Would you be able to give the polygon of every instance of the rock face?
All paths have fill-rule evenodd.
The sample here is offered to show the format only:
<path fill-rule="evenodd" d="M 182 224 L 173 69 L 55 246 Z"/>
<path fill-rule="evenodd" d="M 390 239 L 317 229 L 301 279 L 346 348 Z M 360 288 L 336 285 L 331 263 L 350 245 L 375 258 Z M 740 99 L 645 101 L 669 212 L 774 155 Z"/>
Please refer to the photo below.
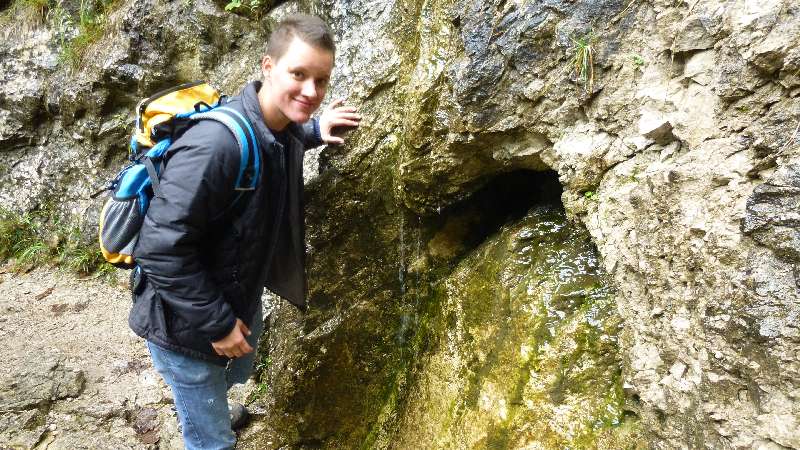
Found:
<path fill-rule="evenodd" d="M 80 74 L 57 64 L 55 42 L 42 27 L 3 40 L 0 98 L 0 203 L 20 209 L 42 207 L 54 192 L 72 217 L 99 208 L 84 195 L 121 160 L 131 104 L 156 88 L 192 78 L 209 78 L 231 93 L 254 73 L 261 43 L 273 21 L 294 10 L 325 15 L 337 34 L 339 49 L 330 98 L 345 97 L 366 116 L 360 130 L 349 133 L 347 147 L 325 149 L 306 185 L 311 313 L 303 316 L 279 301 L 273 304 L 259 401 L 266 416 L 242 441 L 255 447 L 491 448 L 492 444 L 545 449 L 573 442 L 529 410 L 570 411 L 572 397 L 559 395 L 549 380 L 559 380 L 553 355 L 535 353 L 544 342 L 576 342 L 581 305 L 559 317 L 560 335 L 526 344 L 540 364 L 518 391 L 503 390 L 529 361 L 512 338 L 498 347 L 488 336 L 521 323 L 522 306 L 531 304 L 511 277 L 539 266 L 515 262 L 527 211 L 541 200 L 536 192 L 558 192 L 569 219 L 586 227 L 610 282 L 619 335 L 607 358 L 620 360 L 621 372 L 615 388 L 597 371 L 598 390 L 620 396 L 625 424 L 594 435 L 586 447 L 634 445 L 642 438 L 652 448 L 800 448 L 799 227 L 800 7 L 791 1 L 550 0 L 538 2 L 478 1 L 284 2 L 259 22 L 223 13 L 217 4 L 195 2 L 134 2 L 111 13 L 105 45 L 95 45 Z M 491 278 L 496 273 L 492 288 L 469 290 L 470 282 Z M 525 436 L 547 429 L 554 440 L 531 442 Z M 547 402 L 530 406 L 537 394 L 547 391 Z M 592 398 L 579 398 L 591 415 Z M 590 357 L 583 368 L 600 367 Z"/>
<path fill-rule="evenodd" d="M 457 264 L 452 273 L 436 284 L 427 309 L 436 311 L 420 326 L 427 329 L 414 338 L 423 338 L 430 351 L 416 357 L 420 370 L 408 390 L 405 411 L 395 432 L 376 440 L 377 448 L 626 448 L 640 444 L 622 388 L 617 339 L 619 322 L 613 295 L 604 284 L 588 234 L 573 224 L 566 224 L 564 214 L 551 206 L 535 206 L 523 219 L 504 228 Z"/>
<path fill-rule="evenodd" d="M 82 53 L 67 57 L 69 37 L 80 33 L 76 16 L 71 18 L 69 12 L 84 7 L 85 2 L 60 2 L 29 24 L 22 21 L 15 3 L 2 13 L 3 43 L 0 47 L 1 69 L 0 106 L 0 201 L 4 207 L 20 210 L 42 210 L 63 219 L 83 225 L 87 233 L 95 224 L 103 201 L 92 201 L 88 196 L 98 190 L 124 163 L 134 119 L 133 108 L 139 100 L 165 87 L 197 79 L 212 78 L 217 86 L 232 94 L 254 71 L 255 67 L 241 65 L 242 61 L 256 60 L 264 36 L 241 17 L 225 13 L 213 4 L 184 2 L 168 3 L 142 1 L 127 4 L 106 12 L 102 20 L 102 34 Z M 231 36 L 247 50 L 231 51 Z M 217 67 L 223 82 L 208 73 L 211 67 Z M 160 23 L 161 28 L 150 27 L 146 23 Z M 59 27 L 55 27 L 55 18 L 61 18 Z"/>

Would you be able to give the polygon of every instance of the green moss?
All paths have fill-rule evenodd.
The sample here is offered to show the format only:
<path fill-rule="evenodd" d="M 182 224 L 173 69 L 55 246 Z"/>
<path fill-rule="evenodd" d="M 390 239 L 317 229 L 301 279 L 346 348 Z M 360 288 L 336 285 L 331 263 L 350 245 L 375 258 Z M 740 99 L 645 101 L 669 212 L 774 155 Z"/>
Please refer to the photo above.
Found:
<path fill-rule="evenodd" d="M 640 446 L 634 418 L 624 415 L 624 399 L 616 336 L 619 325 L 612 292 L 607 288 L 588 234 L 567 223 L 562 210 L 539 208 L 517 224 L 506 228 L 460 263 L 453 274 L 434 284 L 439 312 L 430 312 L 429 330 L 423 339 L 439 343 L 415 355 L 416 360 L 423 359 L 407 377 L 408 402 L 395 402 L 404 427 L 395 436 L 400 447 L 422 440 L 446 447 L 471 448 L 520 448 L 537 444 L 546 448 L 624 448 Z"/>
<path fill-rule="evenodd" d="M 246 16 L 255 20 L 259 20 L 268 12 L 275 2 L 272 0 L 230 0 L 225 5 L 225 10 L 234 13 Z"/>
<path fill-rule="evenodd" d="M 413 315 L 404 333 L 399 334 L 395 342 L 388 345 L 381 350 L 387 353 L 394 353 L 396 357 L 391 359 L 386 372 L 394 375 L 375 398 L 375 404 L 380 406 L 380 414 L 370 428 L 360 448 L 364 449 L 381 448 L 386 446 L 380 441 L 397 432 L 399 418 L 398 413 L 405 409 L 411 387 L 418 383 L 420 361 L 417 358 L 428 353 L 437 343 L 439 331 L 444 325 L 441 292 L 435 293 L 420 303 L 419 290 L 413 289 L 407 292 L 403 301 L 418 305 L 409 313 Z"/>

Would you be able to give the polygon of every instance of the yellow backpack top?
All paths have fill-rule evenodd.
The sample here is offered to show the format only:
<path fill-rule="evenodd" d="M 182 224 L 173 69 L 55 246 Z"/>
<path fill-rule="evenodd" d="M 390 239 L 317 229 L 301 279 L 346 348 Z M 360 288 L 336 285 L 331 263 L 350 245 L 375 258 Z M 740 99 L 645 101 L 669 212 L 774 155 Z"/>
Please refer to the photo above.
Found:
<path fill-rule="evenodd" d="M 156 144 L 153 139 L 155 127 L 176 117 L 186 116 L 195 113 L 198 106 L 204 105 L 208 109 L 217 104 L 222 97 L 216 89 L 204 82 L 192 82 L 161 91 L 140 101 L 136 108 L 137 115 L 136 128 L 134 137 L 140 146 L 151 147 Z"/>

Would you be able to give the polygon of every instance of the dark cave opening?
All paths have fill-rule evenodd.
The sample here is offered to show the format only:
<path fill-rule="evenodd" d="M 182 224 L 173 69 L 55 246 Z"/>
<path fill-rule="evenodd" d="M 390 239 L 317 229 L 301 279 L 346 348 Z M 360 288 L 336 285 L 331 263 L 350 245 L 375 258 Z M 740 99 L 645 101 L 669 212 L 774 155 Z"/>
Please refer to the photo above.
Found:
<path fill-rule="evenodd" d="M 448 256 L 458 257 L 477 247 L 488 238 L 496 233 L 506 224 L 515 222 L 521 219 L 533 208 L 539 206 L 562 209 L 561 196 L 563 190 L 556 172 L 552 170 L 546 171 L 519 170 L 496 175 L 467 198 L 443 209 L 433 220 L 432 227 L 437 233 L 445 235 L 449 241 L 459 243 L 457 252 Z"/>
<path fill-rule="evenodd" d="M 560 205 L 563 189 L 559 181 L 557 172 L 552 170 L 546 171 L 519 170 L 501 174 L 496 176 L 468 198 L 465 202 L 477 205 L 484 209 L 486 215 L 501 218 L 504 223 L 522 218 L 533 206 L 544 204 L 553 205 Z"/>

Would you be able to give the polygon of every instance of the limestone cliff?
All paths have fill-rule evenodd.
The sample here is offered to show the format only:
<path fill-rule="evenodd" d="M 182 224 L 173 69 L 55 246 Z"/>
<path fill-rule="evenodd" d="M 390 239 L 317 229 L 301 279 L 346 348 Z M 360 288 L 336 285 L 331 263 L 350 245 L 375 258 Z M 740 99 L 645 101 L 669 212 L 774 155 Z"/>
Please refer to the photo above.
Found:
<path fill-rule="evenodd" d="M 100 204 L 87 198 L 123 161 L 134 101 L 161 87 L 196 78 L 208 79 L 231 94 L 257 73 L 256 63 L 270 26 L 285 13 L 300 10 L 323 15 L 335 29 L 339 48 L 330 98 L 343 97 L 360 108 L 366 120 L 344 146 L 310 154 L 307 177 L 311 313 L 303 316 L 281 302 L 273 302 L 270 332 L 262 347 L 270 356 L 263 368 L 265 424 L 246 438 L 252 444 L 315 448 L 538 448 L 627 445 L 657 448 L 800 448 L 800 337 L 797 324 L 800 311 L 800 144 L 800 7 L 791 0 L 733 0 L 351 1 L 315 0 L 282 3 L 260 18 L 225 13 L 222 5 L 202 0 L 170 2 L 140 0 L 108 8 L 103 33 L 74 64 L 59 58 L 59 46 L 75 37 L 79 28 L 50 14 L 8 17 L 23 1 L 5 6 L 0 82 L 0 205 L 18 210 L 53 209 L 54 214 L 83 221 L 88 233 Z M 584 225 L 598 254 L 596 273 L 608 273 L 609 323 L 620 323 L 602 359 L 590 351 L 562 366 L 535 350 L 547 339 L 496 340 L 496 330 L 518 330 L 527 300 L 517 289 L 535 257 L 519 264 L 520 235 L 532 227 L 527 211 L 551 200 L 555 192 L 574 226 Z M 613 395 L 618 413 L 586 441 L 545 422 L 542 411 L 566 411 L 574 398 L 541 380 L 565 380 L 553 371 L 599 365 L 619 372 L 618 383 L 597 388 Z M 578 342 L 580 318 L 592 301 L 587 290 L 579 303 L 562 308 L 556 342 Z M 517 390 L 504 390 L 496 379 L 522 380 Z M 599 385 L 609 381 L 604 370 L 576 371 L 598 377 Z M 521 368 L 535 369 L 529 378 L 514 378 Z M 483 288 L 469 291 L 469 280 L 484 280 Z M 58 2 L 69 13 L 77 6 Z"/>

